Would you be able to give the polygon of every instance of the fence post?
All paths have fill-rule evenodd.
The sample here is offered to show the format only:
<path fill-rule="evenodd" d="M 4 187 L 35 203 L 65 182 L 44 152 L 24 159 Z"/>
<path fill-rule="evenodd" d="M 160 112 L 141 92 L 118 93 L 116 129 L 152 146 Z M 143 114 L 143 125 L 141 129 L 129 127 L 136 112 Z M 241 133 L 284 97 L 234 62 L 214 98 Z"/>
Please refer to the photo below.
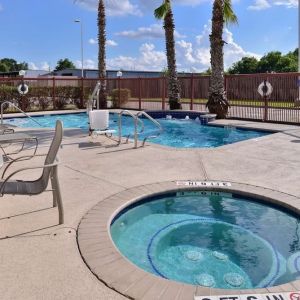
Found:
<path fill-rule="evenodd" d="M 142 108 L 142 104 L 141 101 L 142 103 L 141 90 L 142 90 L 141 83 L 141 77 L 139 77 L 139 110 L 143 109 Z"/>
<path fill-rule="evenodd" d="M 166 81 L 166 77 L 164 77 L 166 76 L 162 77 L 163 84 L 162 87 L 163 85 L 162 90 L 163 88 L 162 95 L 162 110 L 165 110 L 165 95 Z"/>
<path fill-rule="evenodd" d="M 52 84 L 52 95 L 53 109 L 56 109 L 56 105 L 55 101 L 56 103 L 55 96 L 55 85 L 56 87 L 55 82 L 55 78 L 53 75 Z"/>
<path fill-rule="evenodd" d="M 267 96 L 265 91 L 264 93 L 264 121 L 268 121 L 268 96 Z M 268 80 L 268 78 L 265 80 L 264 81 L 265 90 L 266 92 L 267 86 L 266 88 L 266 83 Z"/>
<path fill-rule="evenodd" d="M 192 72 L 191 77 L 191 97 L 190 110 L 193 110 L 194 98 L 194 75 Z"/>
<path fill-rule="evenodd" d="M 83 108 L 84 106 L 84 80 L 82 76 L 81 79 L 81 92 L 80 107 Z"/>
<path fill-rule="evenodd" d="M 118 106 L 120 109 L 121 105 L 121 76 L 118 76 Z"/>

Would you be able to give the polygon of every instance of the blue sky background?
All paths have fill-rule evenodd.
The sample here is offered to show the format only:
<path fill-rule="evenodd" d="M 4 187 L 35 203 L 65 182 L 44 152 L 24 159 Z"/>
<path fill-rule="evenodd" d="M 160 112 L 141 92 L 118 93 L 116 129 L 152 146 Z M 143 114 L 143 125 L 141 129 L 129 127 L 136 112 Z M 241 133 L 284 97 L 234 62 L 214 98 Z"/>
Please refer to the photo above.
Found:
<path fill-rule="evenodd" d="M 0 0 L 0 58 L 9 57 L 21 61 L 29 62 L 32 69 L 53 69 L 60 58 L 69 58 L 80 68 L 80 25 L 73 19 L 82 19 L 84 31 L 84 67 L 94 68 L 97 64 L 97 0 L 66 0 Z M 111 69 L 148 70 L 162 70 L 166 65 L 166 60 L 164 52 L 164 36 L 161 23 L 153 18 L 153 9 L 159 5 L 162 1 L 138 0 L 106 0 L 107 14 L 107 68 Z M 259 57 L 270 51 L 278 50 L 284 53 L 296 49 L 298 42 L 298 0 L 233 0 L 233 6 L 239 20 L 239 26 L 229 26 L 224 33 L 224 39 L 228 43 L 225 48 L 225 64 L 228 68 L 232 63 L 247 55 L 251 55 Z M 203 71 L 209 67 L 209 41 L 211 10 L 212 2 L 208 0 L 173 0 L 173 7 L 176 26 L 176 42 L 178 67 L 179 71 Z"/>

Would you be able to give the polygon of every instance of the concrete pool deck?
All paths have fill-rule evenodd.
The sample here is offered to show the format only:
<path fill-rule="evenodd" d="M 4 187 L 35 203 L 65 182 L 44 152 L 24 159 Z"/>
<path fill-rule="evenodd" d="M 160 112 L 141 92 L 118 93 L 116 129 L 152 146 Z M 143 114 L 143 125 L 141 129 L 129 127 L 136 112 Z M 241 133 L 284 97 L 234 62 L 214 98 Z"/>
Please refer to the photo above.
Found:
<path fill-rule="evenodd" d="M 294 206 L 300 208 L 300 184 L 300 127 L 231 120 L 215 121 L 219 124 L 228 124 L 282 131 L 275 134 L 213 149 L 195 149 L 179 150 L 147 144 L 145 148 L 133 149 L 133 143 L 116 147 L 114 142 L 100 137 L 94 143 L 80 130 L 66 130 L 62 148 L 58 154 L 62 163 L 59 169 L 59 175 L 65 212 L 65 224 L 57 226 L 57 208 L 51 208 L 51 193 L 45 193 L 34 197 L 12 196 L 5 196 L 1 199 L 0 222 L 0 255 L 1 261 L 0 284 L 1 299 L 127 299 L 117 292 L 109 288 L 95 277 L 84 262 L 78 248 L 76 233 L 80 221 L 91 208 L 102 201 L 119 193 L 130 193 L 130 189 L 138 188 L 148 190 L 150 185 L 165 184 L 179 180 L 207 180 L 226 181 L 238 184 L 246 184 L 250 190 L 264 188 L 289 194 L 285 197 L 295 198 Z M 164 295 L 164 299 L 193 299 L 194 290 L 184 294 L 171 283 L 167 290 L 169 294 L 153 294 L 152 300 Z M 18 130 L 38 135 L 40 142 L 40 152 L 47 152 L 47 147 L 52 137 L 53 131 L 45 130 Z M 139 291 L 135 292 L 138 299 L 145 299 L 142 288 L 154 291 L 154 284 L 139 285 Z M 299 284 L 288 284 L 277 289 L 281 292 L 300 289 Z M 198 288 L 197 292 L 202 291 L 209 296 L 213 291 Z M 233 294 L 232 291 L 218 290 L 217 294 Z M 30 176 L 35 177 L 39 173 L 31 173 Z"/>

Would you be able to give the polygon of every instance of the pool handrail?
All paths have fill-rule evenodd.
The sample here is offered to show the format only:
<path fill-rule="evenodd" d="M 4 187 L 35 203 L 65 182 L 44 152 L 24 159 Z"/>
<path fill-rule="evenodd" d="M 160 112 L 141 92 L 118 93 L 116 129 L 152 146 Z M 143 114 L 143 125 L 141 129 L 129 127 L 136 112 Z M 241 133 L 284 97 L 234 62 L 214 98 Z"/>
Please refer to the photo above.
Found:
<path fill-rule="evenodd" d="M 142 128 L 140 132 L 141 134 L 144 130 L 144 125 L 143 121 L 138 118 L 138 117 L 128 110 L 122 110 L 119 114 L 118 124 L 119 138 L 119 144 L 121 144 L 122 134 L 122 115 L 126 114 L 132 117 L 134 121 L 134 148 L 136 149 L 138 145 L 138 123 L 139 121 L 142 126 Z M 128 135 L 126 142 L 128 142 L 130 135 Z"/>
<path fill-rule="evenodd" d="M 45 127 L 37 121 L 25 112 L 22 110 L 17 106 L 13 103 L 9 101 L 5 101 L 1 103 L 1 125 L 3 125 L 3 108 L 5 104 L 10 104 L 8 105 L 12 106 L 23 114 L 31 120 L 37 124 L 41 127 Z"/>
<path fill-rule="evenodd" d="M 147 136 L 143 139 L 142 146 L 143 148 L 145 144 L 147 139 L 152 138 L 156 138 L 163 132 L 163 128 L 159 122 L 153 118 L 147 113 L 145 111 L 141 111 L 136 114 L 136 119 L 140 120 L 139 117 L 142 116 L 146 117 L 148 119 L 155 125 L 158 127 L 159 131 L 157 135 L 151 135 Z"/>

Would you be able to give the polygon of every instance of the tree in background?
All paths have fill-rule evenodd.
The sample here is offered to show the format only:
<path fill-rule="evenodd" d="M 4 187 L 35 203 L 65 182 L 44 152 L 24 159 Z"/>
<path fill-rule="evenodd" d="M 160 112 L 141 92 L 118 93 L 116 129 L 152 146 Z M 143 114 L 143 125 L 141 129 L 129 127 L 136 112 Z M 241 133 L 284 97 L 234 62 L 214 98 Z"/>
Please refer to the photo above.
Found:
<path fill-rule="evenodd" d="M 67 58 L 63 59 L 61 59 L 58 61 L 54 71 L 60 71 L 66 69 L 74 69 L 76 68 L 73 62 L 71 61 Z"/>
<path fill-rule="evenodd" d="M 214 0 L 213 4 L 212 21 L 212 32 L 210 36 L 211 71 L 212 73 L 210 83 L 209 92 L 209 96 L 207 106 L 210 112 L 216 114 L 218 118 L 225 118 L 228 112 L 229 104 L 226 94 L 224 83 L 224 55 L 223 50 L 224 42 L 222 37 L 223 35 L 224 23 L 237 23 L 237 18 L 232 9 L 231 0 Z"/>
<path fill-rule="evenodd" d="M 0 72 L 8 72 L 24 70 L 28 70 L 28 63 L 24 62 L 19 63 L 15 60 L 10 58 L 2 58 L 4 59 L 0 59 Z"/>
<path fill-rule="evenodd" d="M 206 71 L 202 72 L 202 75 L 211 75 L 212 71 L 211 73 L 211 68 L 208 68 Z"/>
<path fill-rule="evenodd" d="M 258 65 L 259 61 L 254 57 L 243 57 L 241 60 L 233 64 L 231 68 L 229 68 L 228 73 L 231 74 L 252 74 L 257 72 Z"/>
<path fill-rule="evenodd" d="M 174 33 L 175 27 L 173 14 L 170 0 L 164 0 L 161 6 L 160 6 L 155 10 L 154 14 L 157 19 L 163 20 L 164 24 L 166 49 L 167 62 L 168 72 L 168 93 L 170 109 L 181 109 L 180 98 L 180 91 L 178 77 L 177 72 L 176 61 L 175 44 Z"/>
<path fill-rule="evenodd" d="M 277 64 L 280 59 L 282 55 L 281 52 L 277 51 L 273 51 L 268 53 L 260 59 L 258 66 L 258 70 L 257 68 L 258 73 L 275 72 L 277 71 Z"/>
<path fill-rule="evenodd" d="M 99 107 L 102 109 L 107 108 L 107 99 L 106 82 L 105 77 L 106 79 L 106 22 L 105 5 L 103 0 L 99 0 L 98 7 L 98 64 L 99 76 L 101 79 L 100 83 L 99 98 Z"/>
<path fill-rule="evenodd" d="M 298 49 L 294 50 L 296 51 L 292 51 L 284 55 L 278 51 L 274 51 L 270 52 L 265 55 L 259 60 L 253 57 L 244 57 L 239 61 L 233 64 L 231 68 L 227 69 L 230 74 L 244 74 L 274 72 L 278 73 L 287 72 L 297 72 L 298 68 Z"/>

